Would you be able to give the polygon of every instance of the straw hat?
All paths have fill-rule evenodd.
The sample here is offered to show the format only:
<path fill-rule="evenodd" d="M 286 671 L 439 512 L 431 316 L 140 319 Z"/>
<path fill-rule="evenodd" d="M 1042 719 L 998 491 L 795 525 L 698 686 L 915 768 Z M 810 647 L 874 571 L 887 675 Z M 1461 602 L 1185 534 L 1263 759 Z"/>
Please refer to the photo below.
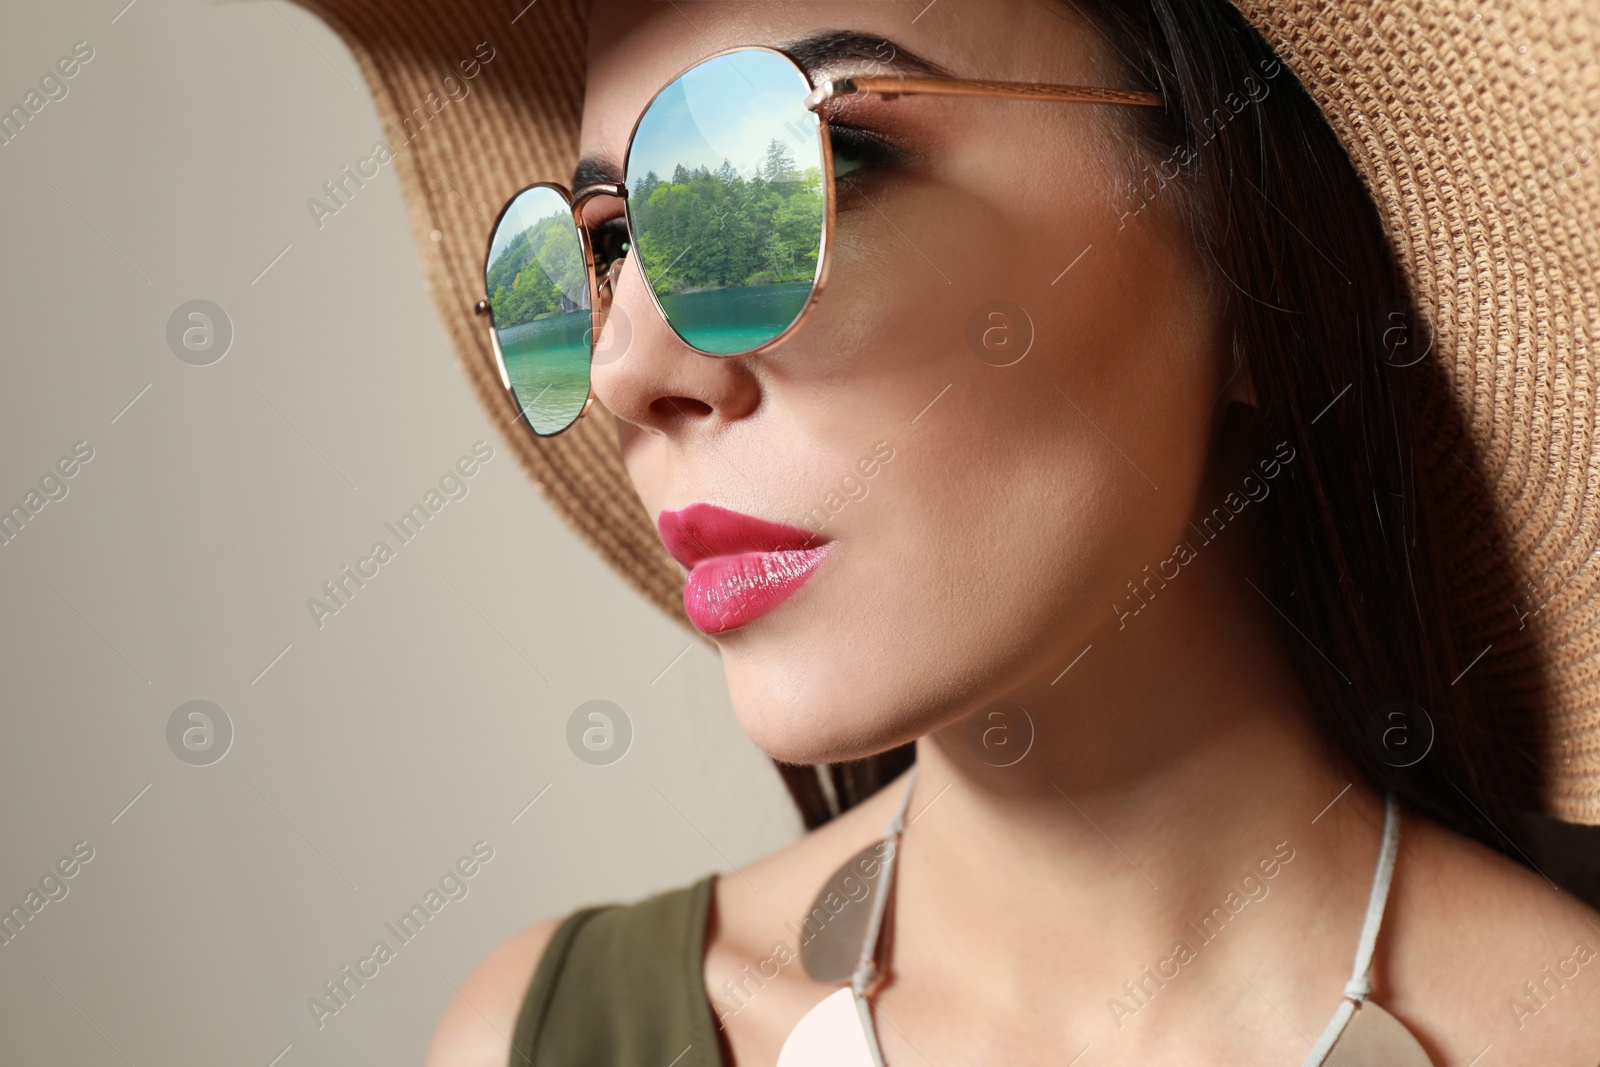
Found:
<path fill-rule="evenodd" d="M 1600 568 L 1586 566 L 1600 551 L 1600 468 L 1594 340 L 1600 333 L 1600 11 L 1591 0 L 1397 0 L 1379 5 L 1321 0 L 1239 0 L 1238 6 L 1280 53 L 1320 105 L 1377 202 L 1387 233 L 1430 330 L 1440 385 L 1425 400 L 1425 425 L 1436 432 L 1417 453 L 1433 511 L 1444 526 L 1442 570 L 1463 664 L 1481 654 L 1469 677 L 1475 697 L 1509 713 L 1548 717 L 1546 813 L 1570 821 L 1600 825 Z M 666 555 L 619 459 L 611 417 L 600 408 L 559 438 L 537 440 L 511 426 L 515 414 L 495 371 L 483 321 L 469 311 L 482 292 L 482 258 L 495 212 L 513 192 L 534 181 L 569 181 L 576 159 L 585 70 L 588 0 L 348 0 L 301 0 L 345 38 L 371 87 L 395 160 L 428 283 L 462 369 L 538 489 L 577 532 L 650 601 L 684 623 L 680 571 Z M 1478 473 L 1461 467 L 1459 433 L 1470 433 L 1482 462 Z"/>

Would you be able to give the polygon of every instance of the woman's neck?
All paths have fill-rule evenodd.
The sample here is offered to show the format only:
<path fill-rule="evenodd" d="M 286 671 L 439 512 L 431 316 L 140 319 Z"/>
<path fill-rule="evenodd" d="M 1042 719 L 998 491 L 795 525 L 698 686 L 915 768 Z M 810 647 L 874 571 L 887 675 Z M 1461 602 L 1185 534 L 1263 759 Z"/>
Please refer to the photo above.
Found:
<path fill-rule="evenodd" d="M 1338 766 L 1314 726 L 1309 699 L 1291 665 L 1284 638 L 1299 640 L 1243 573 L 1219 564 L 1124 626 L 1095 634 L 1067 672 L 1028 680 L 977 717 L 918 740 L 919 772 L 898 877 L 892 969 L 901 988 L 982 988 L 995 998 L 988 1010 L 1074 1004 L 1052 1017 L 1121 1040 L 1133 1017 L 1158 1006 L 1172 1022 L 1187 1009 L 1207 1011 L 1208 998 L 1171 995 L 1195 963 L 1212 978 L 1186 983 L 1195 992 L 1224 974 L 1273 973 L 1275 1009 L 1290 1013 L 1332 1003 L 1348 974 L 1378 846 L 1382 796 Z M 1193 1028 L 1144 1027 L 1146 1041 Z M 1007 730 L 1005 745 L 984 743 L 984 728 Z M 897 996 L 887 988 L 884 1012 L 892 1019 Z"/>

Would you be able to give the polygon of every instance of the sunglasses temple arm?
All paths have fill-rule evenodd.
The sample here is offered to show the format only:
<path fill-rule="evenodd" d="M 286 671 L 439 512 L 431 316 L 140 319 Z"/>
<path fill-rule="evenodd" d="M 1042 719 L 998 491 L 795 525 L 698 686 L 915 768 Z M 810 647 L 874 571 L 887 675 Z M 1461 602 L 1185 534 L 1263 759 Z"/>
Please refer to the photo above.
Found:
<path fill-rule="evenodd" d="M 1127 106 L 1164 106 L 1165 101 L 1160 93 L 1089 86 L 1075 86 L 988 81 L 939 77 L 891 77 L 873 76 L 823 80 L 806 98 L 803 105 L 813 112 L 830 99 L 860 93 L 874 93 L 889 97 L 921 94 L 1042 100 Z"/>

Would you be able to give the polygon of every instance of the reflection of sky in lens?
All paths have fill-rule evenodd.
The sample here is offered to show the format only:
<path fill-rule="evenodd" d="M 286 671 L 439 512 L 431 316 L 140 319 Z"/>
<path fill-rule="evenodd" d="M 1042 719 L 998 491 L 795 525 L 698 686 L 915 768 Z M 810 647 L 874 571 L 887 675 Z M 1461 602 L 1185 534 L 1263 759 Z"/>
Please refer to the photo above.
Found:
<path fill-rule="evenodd" d="M 527 191 L 520 195 L 505 212 L 493 236 L 489 256 L 489 264 L 493 264 L 505 246 L 530 227 L 542 220 L 557 215 L 570 216 L 570 209 L 554 191 L 546 188 L 540 188 Z"/>
<path fill-rule="evenodd" d="M 815 116 L 802 105 L 811 88 L 799 71 L 780 55 L 752 50 L 714 58 L 686 73 L 658 96 L 640 123 L 628 158 L 626 180 L 630 189 L 650 170 L 667 181 L 679 163 L 692 170 L 702 166 L 714 171 L 727 159 L 743 177 L 751 177 L 766 158 L 769 142 L 776 137 L 786 145 L 799 169 L 822 166 Z"/>

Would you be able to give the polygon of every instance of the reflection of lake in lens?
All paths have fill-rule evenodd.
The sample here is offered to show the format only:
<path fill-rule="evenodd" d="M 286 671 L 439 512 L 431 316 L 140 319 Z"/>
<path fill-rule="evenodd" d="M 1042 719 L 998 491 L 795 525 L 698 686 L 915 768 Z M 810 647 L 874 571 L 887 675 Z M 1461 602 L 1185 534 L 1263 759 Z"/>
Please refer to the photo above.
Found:
<path fill-rule="evenodd" d="M 498 331 L 500 349 L 513 392 L 535 428 L 545 433 L 570 423 L 581 410 L 589 391 L 589 334 L 591 319 L 589 311 L 584 310 L 539 319 Z"/>
<path fill-rule="evenodd" d="M 631 251 L 673 328 L 687 343 L 705 353 L 727 355 L 748 351 L 773 340 L 794 322 L 804 308 L 818 270 L 827 218 L 824 148 L 818 119 L 802 103 L 812 88 L 805 74 L 785 56 L 762 50 L 743 49 L 710 58 L 690 69 L 652 98 L 637 123 L 624 163 Z"/>
<path fill-rule="evenodd" d="M 717 353 L 735 353 L 745 351 L 770 341 L 790 325 L 804 308 L 811 292 L 812 283 L 808 281 L 744 286 L 734 286 L 668 295 L 661 298 L 661 304 L 673 328 L 688 342 L 703 351 Z"/>

